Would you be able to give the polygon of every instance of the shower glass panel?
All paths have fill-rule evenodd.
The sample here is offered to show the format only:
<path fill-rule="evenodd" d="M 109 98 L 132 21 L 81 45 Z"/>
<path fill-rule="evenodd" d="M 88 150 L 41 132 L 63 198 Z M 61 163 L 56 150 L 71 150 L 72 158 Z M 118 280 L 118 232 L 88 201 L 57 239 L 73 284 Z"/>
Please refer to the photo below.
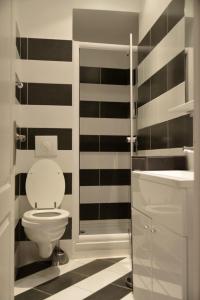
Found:
<path fill-rule="evenodd" d="M 130 207 L 130 145 L 127 141 L 127 137 L 130 136 L 130 66 L 129 51 L 115 50 L 105 50 L 101 45 L 101 49 L 80 49 L 80 234 L 88 235 L 93 234 L 102 234 L 127 233 L 129 228 L 131 208 Z"/>

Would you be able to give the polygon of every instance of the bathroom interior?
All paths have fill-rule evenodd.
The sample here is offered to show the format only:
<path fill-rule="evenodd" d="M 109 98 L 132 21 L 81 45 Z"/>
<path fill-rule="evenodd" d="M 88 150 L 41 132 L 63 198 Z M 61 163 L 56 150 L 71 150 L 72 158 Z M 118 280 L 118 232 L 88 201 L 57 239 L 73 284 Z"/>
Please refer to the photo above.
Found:
<path fill-rule="evenodd" d="M 200 87 L 197 79 L 200 75 L 200 4 L 198 0 L 57 0 L 0 0 L 0 125 L 0 300 L 60 300 L 64 299 L 75 300 L 87 299 L 96 300 L 200 300 L 200 188 L 200 139 L 199 135 L 200 105 Z"/>

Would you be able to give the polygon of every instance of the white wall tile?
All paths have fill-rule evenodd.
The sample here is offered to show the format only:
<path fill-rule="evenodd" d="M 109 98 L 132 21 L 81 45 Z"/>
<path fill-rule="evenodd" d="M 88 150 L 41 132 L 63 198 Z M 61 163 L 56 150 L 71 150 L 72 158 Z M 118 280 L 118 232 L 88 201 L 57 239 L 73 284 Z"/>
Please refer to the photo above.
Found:
<path fill-rule="evenodd" d="M 72 84 L 73 80 L 73 63 L 71 62 L 46 61 L 35 60 L 21 60 L 20 64 L 21 66 L 21 71 L 17 66 L 17 70 L 19 73 L 20 79 L 25 82 L 48 83 L 49 83 Z"/>
<path fill-rule="evenodd" d="M 113 119 L 103 118 L 99 119 L 95 118 L 80 118 L 80 134 L 97 135 L 129 135 L 130 131 L 130 120 L 126 119 Z"/>
<path fill-rule="evenodd" d="M 129 169 L 130 167 L 130 155 L 129 153 L 117 152 L 111 152 L 107 153 L 101 152 L 81 152 L 80 155 L 80 168 L 83 169 Z"/>
<path fill-rule="evenodd" d="M 183 154 L 183 149 L 181 148 L 172 148 L 168 149 L 163 149 L 147 150 L 142 150 L 138 151 L 137 155 L 140 156 L 185 156 L 184 152 Z"/>
<path fill-rule="evenodd" d="M 157 20 L 167 7 L 171 1 L 172 0 L 161 0 L 157 1 L 147 0 L 140 0 L 140 11 L 141 9 L 139 16 L 139 41 L 141 41 Z"/>
<path fill-rule="evenodd" d="M 61 209 L 67 210 L 70 213 L 70 217 L 73 217 L 73 204 L 74 198 L 73 200 L 73 195 L 65 195 L 62 201 L 61 205 Z"/>
<path fill-rule="evenodd" d="M 89 186 L 91 187 L 85 186 L 81 186 L 80 189 L 80 203 L 106 203 L 125 202 L 129 202 L 130 200 L 130 187 L 128 186 Z"/>
<path fill-rule="evenodd" d="M 111 68 L 128 69 L 130 65 L 129 58 L 126 51 L 121 52 L 121 51 L 98 50 L 94 49 L 81 49 L 80 52 L 80 65 L 83 66 L 107 68 Z M 133 60 L 136 61 L 136 60 L 137 59 Z"/>
<path fill-rule="evenodd" d="M 16 107 L 18 111 L 16 120 L 19 127 L 38 128 L 72 128 L 73 122 L 72 106 L 58 106 L 38 105 L 21 105 Z"/>
<path fill-rule="evenodd" d="M 179 113 L 169 112 L 169 108 L 170 109 L 184 103 L 185 101 L 185 83 L 186 82 L 182 83 L 170 90 L 153 100 L 147 103 L 138 109 L 138 129 L 139 129 L 153 125 L 159 123 L 178 117 L 185 114 L 186 113 Z"/>
<path fill-rule="evenodd" d="M 121 233 L 119 234 L 126 233 L 126 235 L 129 231 L 130 225 L 130 220 L 126 219 L 112 219 L 108 220 L 94 220 L 84 221 L 80 221 L 80 225 L 81 231 L 83 231 L 88 235 L 101 234 L 99 235 L 110 234 L 116 234 Z"/>
<path fill-rule="evenodd" d="M 150 53 L 142 62 L 139 66 L 138 69 L 138 84 L 139 86 L 159 70 L 175 57 L 177 55 L 182 51 L 185 49 L 185 20 L 184 18 L 179 21 L 179 22 L 164 38 Z"/>
<path fill-rule="evenodd" d="M 16 174 L 28 172 L 31 167 L 33 164 L 33 163 L 42 158 L 39 158 L 35 157 L 35 151 L 33 150 L 17 150 L 17 152 L 16 159 L 17 157 L 16 164 Z M 54 160 L 59 164 L 63 172 L 69 172 L 69 173 L 73 171 L 73 151 L 71 150 L 59 150 L 58 152 L 58 156 L 52 159 Z"/>
<path fill-rule="evenodd" d="M 113 85 L 87 84 L 81 83 L 80 86 L 80 98 L 81 100 L 96 101 L 108 101 L 115 102 L 113 101 L 120 102 L 129 102 L 130 100 L 130 90 L 129 86 Z"/>

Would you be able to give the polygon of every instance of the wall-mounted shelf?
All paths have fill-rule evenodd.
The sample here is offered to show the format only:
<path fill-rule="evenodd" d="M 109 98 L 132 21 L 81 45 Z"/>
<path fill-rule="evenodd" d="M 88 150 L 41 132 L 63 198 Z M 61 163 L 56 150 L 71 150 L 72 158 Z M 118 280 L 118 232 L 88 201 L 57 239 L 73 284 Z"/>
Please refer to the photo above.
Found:
<path fill-rule="evenodd" d="M 194 100 L 190 100 L 192 101 L 189 101 L 175 107 L 169 109 L 168 111 L 171 112 L 188 113 L 189 113 L 193 112 L 194 108 Z"/>

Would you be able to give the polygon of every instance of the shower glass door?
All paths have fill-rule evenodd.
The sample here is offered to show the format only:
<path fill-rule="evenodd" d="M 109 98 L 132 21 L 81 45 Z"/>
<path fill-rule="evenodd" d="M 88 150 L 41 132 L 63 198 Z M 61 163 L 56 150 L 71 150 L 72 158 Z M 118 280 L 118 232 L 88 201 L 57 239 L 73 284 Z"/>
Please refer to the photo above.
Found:
<path fill-rule="evenodd" d="M 108 234 L 127 233 L 129 228 L 131 214 L 130 203 L 130 144 L 127 140 L 131 133 L 130 118 L 130 67 L 129 46 L 121 47 L 117 45 L 109 47 L 101 45 L 100 50 L 98 46 L 89 48 L 84 47 L 80 49 L 80 234 L 86 235 L 99 234 Z"/>

